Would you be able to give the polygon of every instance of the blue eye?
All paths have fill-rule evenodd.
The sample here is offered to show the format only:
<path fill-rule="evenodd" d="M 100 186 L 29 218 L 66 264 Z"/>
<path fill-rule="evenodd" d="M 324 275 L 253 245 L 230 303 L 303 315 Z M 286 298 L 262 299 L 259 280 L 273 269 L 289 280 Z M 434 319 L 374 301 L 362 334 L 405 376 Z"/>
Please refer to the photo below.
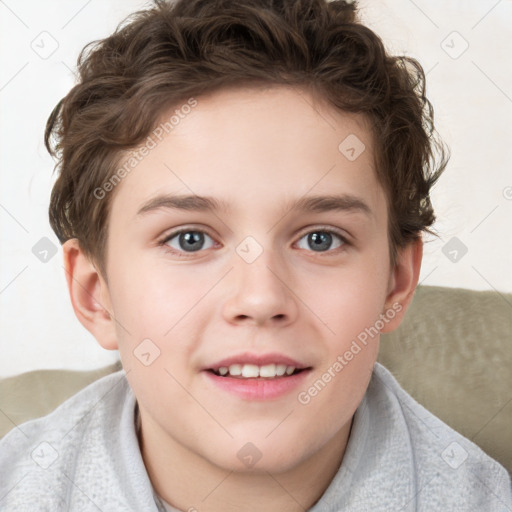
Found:
<path fill-rule="evenodd" d="M 210 236 L 202 231 L 196 230 L 183 230 L 169 235 L 163 242 L 163 244 L 167 245 L 179 252 L 196 252 L 202 249 L 207 249 L 213 246 L 213 241 Z M 212 241 L 211 245 L 205 247 L 205 237 Z"/>
<path fill-rule="evenodd" d="M 326 230 L 316 230 L 308 233 L 299 240 L 299 244 L 304 238 L 309 245 L 309 247 L 298 247 L 309 250 L 311 247 L 314 252 L 325 252 L 331 249 L 335 249 L 347 243 L 345 238 L 335 232 Z M 338 238 L 337 246 L 332 247 L 333 241 L 335 242 Z"/>

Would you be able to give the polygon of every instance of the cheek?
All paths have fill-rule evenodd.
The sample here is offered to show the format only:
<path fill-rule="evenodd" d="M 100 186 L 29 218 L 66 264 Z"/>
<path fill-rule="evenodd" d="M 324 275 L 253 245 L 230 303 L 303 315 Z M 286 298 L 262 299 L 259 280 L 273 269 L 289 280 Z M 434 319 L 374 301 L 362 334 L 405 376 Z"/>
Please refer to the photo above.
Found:
<path fill-rule="evenodd" d="M 164 265 L 160 266 L 132 259 L 125 259 L 112 274 L 112 289 L 119 291 L 112 298 L 113 311 L 116 319 L 116 329 L 121 360 L 126 371 L 130 373 L 134 387 L 143 397 L 146 392 L 150 401 L 159 400 L 162 396 L 161 390 L 172 388 L 171 384 L 176 385 L 169 374 L 173 374 L 184 385 L 188 385 L 191 377 L 187 363 L 196 349 L 200 339 L 200 333 L 205 318 L 197 318 L 200 300 L 208 290 L 209 283 L 185 272 L 183 268 L 170 269 Z M 191 286 L 193 280 L 197 285 Z"/>
<path fill-rule="evenodd" d="M 359 266 L 354 266 L 321 276 L 304 284 L 301 292 L 305 302 L 313 313 L 325 326 L 325 338 L 333 348 L 337 345 L 339 349 L 366 328 L 374 325 L 383 309 L 387 293 L 389 272 L 385 265 L 375 262 L 370 262 Z"/>
<path fill-rule="evenodd" d="M 204 295 L 206 286 L 197 285 L 197 278 L 178 266 L 174 270 L 155 261 L 150 262 L 131 259 L 121 260 L 116 268 L 112 273 L 112 289 L 118 291 L 112 298 L 112 303 L 116 319 L 126 328 L 119 333 L 125 338 L 127 331 L 138 337 L 152 337 L 161 340 L 200 299 Z"/>
<path fill-rule="evenodd" d="M 387 280 L 374 273 L 355 272 L 339 277 L 339 282 L 331 281 L 329 292 L 316 296 L 316 304 L 323 304 L 323 310 L 319 310 L 318 315 L 326 326 L 323 342 L 325 351 L 321 363 L 297 398 L 299 404 L 305 408 L 309 417 L 317 419 L 312 423 L 315 429 L 322 425 L 331 435 L 348 420 L 359 404 L 367 387 L 378 354 L 380 335 L 378 322 L 383 309 Z"/>

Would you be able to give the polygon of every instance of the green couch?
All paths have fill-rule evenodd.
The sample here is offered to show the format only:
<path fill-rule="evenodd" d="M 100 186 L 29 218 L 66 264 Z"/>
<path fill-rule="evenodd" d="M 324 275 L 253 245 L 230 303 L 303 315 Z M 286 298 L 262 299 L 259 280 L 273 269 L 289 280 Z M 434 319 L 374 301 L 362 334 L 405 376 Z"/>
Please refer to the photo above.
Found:
<path fill-rule="evenodd" d="M 453 428 L 471 440 L 512 472 L 512 294 L 426 286 L 419 286 L 402 327 L 392 333 L 382 336 L 379 361 L 390 370 L 403 387 L 421 404 Z M 118 364 L 98 370 L 86 372 L 63 370 L 39 370 L 0 380 L 0 437 L 21 422 L 46 414 L 67 398 L 94 380 L 120 368 Z"/>

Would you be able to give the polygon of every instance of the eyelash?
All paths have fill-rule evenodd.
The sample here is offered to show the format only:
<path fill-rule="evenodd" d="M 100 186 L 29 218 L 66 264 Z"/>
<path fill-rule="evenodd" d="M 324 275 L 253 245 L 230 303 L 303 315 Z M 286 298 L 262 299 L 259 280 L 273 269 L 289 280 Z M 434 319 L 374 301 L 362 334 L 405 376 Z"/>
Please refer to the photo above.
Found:
<path fill-rule="evenodd" d="M 213 240 L 215 239 L 207 231 L 197 228 L 189 227 L 187 228 L 182 228 L 167 235 L 165 238 L 158 242 L 158 245 L 163 247 L 167 251 L 181 258 L 188 258 L 194 255 L 194 254 L 204 252 L 202 249 L 197 251 L 188 252 L 184 251 L 178 251 L 168 245 L 168 242 L 180 234 L 188 232 L 195 232 L 205 234 Z M 304 232 L 299 236 L 298 241 L 300 240 L 309 234 L 314 233 L 327 233 L 335 236 L 339 238 L 341 242 L 341 246 L 327 251 L 308 251 L 319 255 L 328 256 L 332 256 L 333 254 L 337 254 L 336 249 L 343 249 L 343 248 L 351 245 L 346 236 L 331 228 L 320 226 L 305 232 Z"/>

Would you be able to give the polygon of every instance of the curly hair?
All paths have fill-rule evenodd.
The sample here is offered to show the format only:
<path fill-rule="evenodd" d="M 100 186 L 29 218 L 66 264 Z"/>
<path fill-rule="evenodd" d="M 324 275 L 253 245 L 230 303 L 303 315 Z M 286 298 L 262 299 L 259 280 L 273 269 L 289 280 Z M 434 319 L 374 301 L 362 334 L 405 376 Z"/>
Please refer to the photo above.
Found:
<path fill-rule="evenodd" d="M 58 177 L 52 190 L 49 209 L 50 223 L 61 243 L 76 237 L 84 251 L 104 270 L 109 211 L 113 194 L 99 199 L 94 191 L 111 177 L 125 151 L 138 145 L 150 134 L 165 110 L 184 101 L 222 88 L 252 84 L 277 84 L 312 88 L 333 106 L 347 112 L 361 113 L 369 120 L 375 141 L 374 156 L 377 177 L 386 193 L 389 215 L 390 261 L 395 262 L 398 249 L 419 238 L 423 230 L 428 232 L 435 219 L 429 191 L 446 166 L 449 156 L 434 127 L 432 105 L 425 95 L 425 73 L 414 58 L 388 55 L 379 36 L 360 22 L 355 2 L 336 0 L 155 0 L 151 8 L 133 13 L 120 24 L 111 36 L 85 45 L 78 58 L 79 81 L 53 110 L 46 124 L 45 144 L 51 155 L 57 158 Z"/>

